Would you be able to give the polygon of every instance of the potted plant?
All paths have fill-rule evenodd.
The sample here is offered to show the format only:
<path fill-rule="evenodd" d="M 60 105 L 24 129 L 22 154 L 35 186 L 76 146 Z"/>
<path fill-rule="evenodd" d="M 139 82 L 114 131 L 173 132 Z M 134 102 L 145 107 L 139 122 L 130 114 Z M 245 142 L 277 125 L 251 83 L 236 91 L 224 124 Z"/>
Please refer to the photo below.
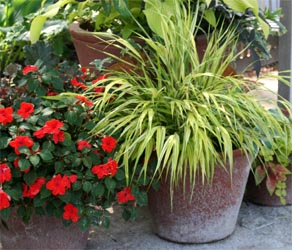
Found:
<path fill-rule="evenodd" d="M 59 0 L 54 4 L 42 9 L 41 13 L 32 21 L 30 31 L 31 41 L 34 42 L 38 40 L 43 26 L 47 18 L 53 18 L 59 13 L 63 13 L 62 17 L 68 20 L 70 24 L 69 30 L 77 52 L 81 65 L 88 67 L 94 67 L 89 64 L 95 59 L 104 59 L 108 53 L 120 54 L 121 50 L 105 41 L 106 37 L 102 36 L 100 32 L 108 31 L 124 38 L 131 38 L 138 33 L 153 35 L 152 30 L 156 31 L 155 35 L 160 35 L 160 26 L 155 13 L 151 10 L 151 6 L 144 0 L 119 1 L 115 0 L 107 1 L 99 1 L 87 0 L 83 1 L 69 0 Z M 191 2 L 192 7 L 190 11 L 196 11 L 196 7 L 200 9 L 200 14 L 204 18 L 204 22 L 201 22 L 202 28 L 198 33 L 207 33 L 212 31 L 215 27 L 216 20 L 220 19 L 224 21 L 224 27 L 227 28 L 231 22 L 240 34 L 239 41 L 251 50 L 255 69 L 259 74 L 260 66 L 260 59 L 266 59 L 270 57 L 269 46 L 267 42 L 267 38 L 269 34 L 269 26 L 267 23 L 267 18 L 259 8 L 257 1 L 250 0 L 244 1 L 239 0 L 215 1 L 200 0 Z M 157 0 L 156 2 L 165 14 L 172 15 L 172 0 L 163 1 Z M 198 47 L 202 47 L 202 52 L 205 48 L 206 39 L 198 36 L 197 41 Z M 147 13 L 148 19 L 145 18 L 145 13 Z"/>
<path fill-rule="evenodd" d="M 100 113 L 93 109 L 93 104 L 81 93 L 88 87 L 84 80 L 92 84 L 87 74 L 88 70 L 79 68 L 68 62 L 57 62 L 46 45 L 42 43 L 36 43 L 30 49 L 26 48 L 26 52 L 30 51 L 34 54 L 26 54 L 27 62 L 33 62 L 36 51 L 47 51 L 47 58 L 37 60 L 35 63 L 27 65 L 20 71 L 15 70 L 12 74 L 1 79 L 0 114 L 0 217 L 2 222 L 0 226 L 1 242 L 3 249 L 28 249 L 32 247 L 39 249 L 84 249 L 86 244 L 90 225 L 109 226 L 110 218 L 114 205 L 119 204 L 125 208 L 123 216 L 128 219 L 134 216 L 134 209 L 140 202 L 137 193 L 142 194 L 135 185 L 130 186 L 126 185 L 125 173 L 116 160 L 115 152 L 119 145 L 117 137 L 109 136 L 102 133 L 96 133 L 93 137 L 89 136 L 89 132 L 93 127 L 92 118 L 100 116 Z M 72 91 L 76 96 L 69 98 L 63 98 L 58 95 L 63 91 Z M 100 89 L 96 89 L 95 95 L 99 95 Z"/>
<path fill-rule="evenodd" d="M 187 243 L 197 243 L 208 242 L 224 238 L 231 234 L 235 227 L 239 209 L 242 200 L 251 162 L 263 146 L 260 138 L 265 136 L 270 143 L 275 135 L 286 138 L 286 134 L 275 117 L 261 106 L 254 95 L 248 93 L 250 88 L 258 88 L 239 76 L 223 76 L 224 71 L 235 58 L 234 53 L 238 35 L 231 25 L 227 30 L 219 24 L 213 33 L 208 34 L 208 41 L 204 57 L 200 61 L 194 36 L 201 28 L 198 7 L 190 11 L 191 0 L 185 5 L 178 1 L 173 1 L 167 16 L 161 7 L 154 1 L 149 0 L 145 2 L 153 12 L 145 13 L 146 17 L 155 13 L 162 32 L 157 37 L 139 36 L 146 44 L 142 51 L 135 48 L 127 41 L 113 35 L 107 34 L 112 39 L 116 39 L 126 47 L 127 54 L 135 60 L 131 71 L 119 70 L 106 70 L 108 77 L 98 82 L 93 87 L 104 87 L 103 97 L 96 99 L 92 91 L 88 91 L 86 96 L 93 101 L 96 109 L 104 113 L 104 118 L 95 121 L 96 125 L 93 131 L 99 131 L 105 133 L 120 133 L 120 147 L 117 157 L 126 171 L 129 183 L 140 178 L 153 184 L 158 184 L 158 191 L 149 191 L 149 205 L 156 228 L 155 232 L 160 236 L 169 240 Z M 260 131 L 261 128 L 269 127 L 273 128 Z"/>
<path fill-rule="evenodd" d="M 278 112 L 274 110 L 270 110 L 279 121 L 280 123 L 283 122 L 283 126 L 286 132 L 287 137 L 275 137 L 272 145 L 266 142 L 265 138 L 262 138 L 262 142 L 264 146 L 262 151 L 260 151 L 255 161 L 254 160 L 252 171 L 254 173 L 250 175 L 247 186 L 246 195 L 247 200 L 257 204 L 273 206 L 286 205 L 292 205 L 292 181 L 291 177 L 292 163 L 292 127 L 291 118 L 289 118 L 289 114 L 287 111 L 287 117 L 281 115 L 280 118 Z M 280 120 L 284 118 L 284 122 Z M 290 120 L 290 125 L 288 121 Z"/>

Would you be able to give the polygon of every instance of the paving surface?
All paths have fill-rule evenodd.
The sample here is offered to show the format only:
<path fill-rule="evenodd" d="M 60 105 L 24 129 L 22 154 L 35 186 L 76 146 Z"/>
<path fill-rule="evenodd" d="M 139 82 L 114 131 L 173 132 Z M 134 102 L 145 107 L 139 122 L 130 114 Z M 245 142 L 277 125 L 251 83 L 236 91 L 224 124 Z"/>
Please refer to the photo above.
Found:
<path fill-rule="evenodd" d="M 163 240 L 153 233 L 152 226 L 151 216 L 147 208 L 141 208 L 139 211 L 139 216 L 136 221 L 124 222 L 120 217 L 118 213 L 113 216 L 110 229 L 99 228 L 95 228 L 91 231 L 86 250 L 92 249 L 99 250 L 292 250 L 292 206 L 271 207 L 254 205 L 250 203 L 244 202 L 241 207 L 239 216 L 236 228 L 233 234 L 224 240 L 206 244 L 179 244 Z"/>

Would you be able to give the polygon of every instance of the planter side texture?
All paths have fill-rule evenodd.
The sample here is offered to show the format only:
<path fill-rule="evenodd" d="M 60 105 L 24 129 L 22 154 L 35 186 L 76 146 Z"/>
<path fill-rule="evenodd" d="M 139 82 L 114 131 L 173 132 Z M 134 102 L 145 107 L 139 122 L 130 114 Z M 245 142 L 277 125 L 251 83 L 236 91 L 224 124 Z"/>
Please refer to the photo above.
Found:
<path fill-rule="evenodd" d="M 173 207 L 171 210 L 171 199 L 168 181 L 161 181 L 158 191 L 151 190 L 149 194 L 149 208 L 152 215 L 155 228 L 154 231 L 161 237 L 171 241 L 183 243 L 203 243 L 210 242 L 222 239 L 232 234 L 235 228 L 241 203 L 243 198 L 245 188 L 250 168 L 250 163 L 247 157 L 238 151 L 234 151 L 234 166 L 232 178 L 228 172 L 229 166 L 227 165 L 225 170 L 221 167 L 216 167 L 213 180 L 211 184 L 203 184 L 200 177 L 197 180 L 193 192 L 193 197 L 191 197 L 192 185 L 187 185 L 185 195 L 181 184 L 173 192 Z"/>
<path fill-rule="evenodd" d="M 26 250 L 31 249 L 35 250 L 39 249 L 41 250 L 45 249 L 72 250 L 76 249 L 81 250 L 85 249 L 89 232 L 87 231 L 84 232 L 80 230 L 77 224 L 73 224 L 68 227 L 64 226 L 61 220 L 54 217 L 42 216 L 33 216 L 32 220 L 26 224 L 20 218 L 13 213 L 6 222 L 9 230 L 0 223 L 0 240 L 3 250 L 9 249 L 14 250 Z"/>

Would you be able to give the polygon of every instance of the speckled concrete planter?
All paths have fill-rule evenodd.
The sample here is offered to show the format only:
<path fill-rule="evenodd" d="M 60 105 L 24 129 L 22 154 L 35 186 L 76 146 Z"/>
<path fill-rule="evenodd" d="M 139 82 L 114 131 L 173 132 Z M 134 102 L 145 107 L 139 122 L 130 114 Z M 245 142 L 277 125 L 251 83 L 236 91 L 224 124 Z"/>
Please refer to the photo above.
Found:
<path fill-rule="evenodd" d="M 170 194 L 169 189 L 169 181 L 161 182 L 158 191 L 149 191 L 149 208 L 153 218 L 155 232 L 161 237 L 168 240 L 183 243 L 203 243 L 210 242 L 222 239 L 232 234 L 235 228 L 240 207 L 242 201 L 247 180 L 250 169 L 250 163 L 245 155 L 243 155 L 238 151 L 234 151 L 234 168 L 232 177 L 226 172 L 229 168 L 228 164 L 225 171 L 222 167 L 216 167 L 212 185 L 203 185 L 200 178 L 197 179 L 191 202 L 190 197 L 192 186 L 187 184 L 186 191 L 186 195 L 183 197 L 183 189 L 182 185 L 175 189 L 173 195 L 173 209 L 171 210 Z"/>
<path fill-rule="evenodd" d="M 15 215 L 11 215 L 6 222 L 9 229 L 5 228 L 1 222 L 0 225 L 0 240 L 3 250 L 26 250 L 30 249 L 37 250 L 46 250 L 50 249 L 67 250 L 83 250 L 86 246 L 88 235 L 88 231 L 82 232 L 79 228 L 77 224 L 72 225 L 68 227 L 64 226 L 61 220 L 53 217 L 41 216 L 33 216 L 32 220 L 27 224 L 23 223 L 21 219 Z"/>

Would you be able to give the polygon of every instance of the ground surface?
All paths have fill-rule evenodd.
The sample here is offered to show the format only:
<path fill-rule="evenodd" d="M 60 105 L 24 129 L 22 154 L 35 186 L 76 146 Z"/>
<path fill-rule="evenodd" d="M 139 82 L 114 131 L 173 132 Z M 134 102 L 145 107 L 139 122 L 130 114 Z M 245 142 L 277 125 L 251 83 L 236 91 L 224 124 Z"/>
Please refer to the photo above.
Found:
<path fill-rule="evenodd" d="M 280 207 L 270 207 L 260 206 L 244 202 L 241 207 L 239 216 L 236 228 L 233 234 L 226 239 L 212 243 L 206 244 L 179 244 L 170 242 L 162 239 L 153 233 L 151 217 L 147 208 L 139 209 L 139 220 L 132 222 L 124 222 L 117 214 L 111 219 L 112 223 L 110 229 L 98 228 L 92 229 L 86 250 L 99 250 L 292 250 L 292 206 Z"/>

